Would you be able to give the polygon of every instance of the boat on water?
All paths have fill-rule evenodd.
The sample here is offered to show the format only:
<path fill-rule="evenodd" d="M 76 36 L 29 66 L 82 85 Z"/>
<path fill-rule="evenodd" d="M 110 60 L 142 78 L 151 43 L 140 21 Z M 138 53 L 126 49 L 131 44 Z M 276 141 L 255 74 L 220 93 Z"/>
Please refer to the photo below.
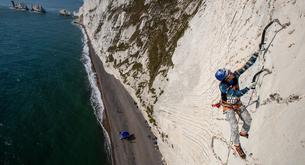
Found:
<path fill-rule="evenodd" d="M 59 12 L 60 15 L 65 16 L 71 16 L 71 12 L 65 9 L 61 9 Z"/>
<path fill-rule="evenodd" d="M 29 9 L 25 3 L 18 2 L 12 1 L 11 0 L 12 6 L 12 8 L 18 10 L 24 11 L 28 11 Z"/>
<path fill-rule="evenodd" d="M 35 5 L 32 5 L 31 11 L 33 12 L 42 13 L 46 13 L 45 9 L 41 6 L 43 5 L 37 4 L 33 4 Z"/>

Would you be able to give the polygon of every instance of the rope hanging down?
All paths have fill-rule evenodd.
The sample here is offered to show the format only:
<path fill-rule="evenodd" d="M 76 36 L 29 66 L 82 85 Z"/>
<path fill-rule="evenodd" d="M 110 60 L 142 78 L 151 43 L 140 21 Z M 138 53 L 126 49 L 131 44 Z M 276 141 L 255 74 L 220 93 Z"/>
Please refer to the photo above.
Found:
<path fill-rule="evenodd" d="M 276 36 L 278 32 L 279 32 L 284 29 L 291 24 L 289 23 L 281 24 L 279 20 L 277 19 L 275 19 L 270 22 L 270 23 L 266 25 L 263 31 L 260 44 L 259 45 L 259 56 L 261 53 L 264 59 L 264 57 Z M 266 48 L 262 47 L 265 45 L 266 33 L 268 29 L 273 23 L 276 23 L 282 27 L 279 30 L 275 31 L 275 33 L 273 37 Z M 258 81 L 260 77 L 261 73 L 266 72 L 268 73 L 266 74 L 271 74 L 271 71 L 269 69 L 265 69 L 263 64 L 261 69 L 255 74 L 252 80 L 252 83 L 257 82 L 259 82 Z M 250 105 L 253 103 L 250 103 L 252 99 L 254 92 L 255 90 L 256 92 L 256 88 L 253 90 L 252 90 L 248 103 L 246 106 L 246 108 Z M 255 102 L 257 102 L 258 100 Z"/>

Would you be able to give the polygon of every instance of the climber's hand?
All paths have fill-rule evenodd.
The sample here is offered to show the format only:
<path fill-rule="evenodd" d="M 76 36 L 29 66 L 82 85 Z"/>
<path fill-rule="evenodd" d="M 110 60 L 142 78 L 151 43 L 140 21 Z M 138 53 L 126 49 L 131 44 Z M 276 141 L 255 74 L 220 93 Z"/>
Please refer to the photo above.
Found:
<path fill-rule="evenodd" d="M 260 54 L 258 52 L 254 52 L 253 55 L 255 55 L 256 57 Z"/>
<path fill-rule="evenodd" d="M 254 82 L 250 84 L 249 87 L 251 89 L 255 89 L 257 84 L 258 83 Z"/>

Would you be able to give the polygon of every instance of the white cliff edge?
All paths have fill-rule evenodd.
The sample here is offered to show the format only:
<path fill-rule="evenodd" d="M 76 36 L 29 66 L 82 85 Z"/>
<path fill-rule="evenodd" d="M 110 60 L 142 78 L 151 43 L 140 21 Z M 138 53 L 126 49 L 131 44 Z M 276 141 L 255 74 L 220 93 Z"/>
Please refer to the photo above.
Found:
<path fill-rule="evenodd" d="M 305 115 L 305 35 L 305 2 L 293 0 L 289 1 L 280 0 L 267 2 L 262 0 L 256 1 L 243 0 L 233 1 L 215 1 L 209 0 L 188 5 L 182 12 L 191 13 L 196 10 L 196 5 L 201 4 L 193 16 L 189 18 L 188 27 L 179 39 L 172 56 L 173 67 L 164 65 L 159 69 L 169 69 L 164 75 L 160 74 L 156 75 L 152 84 L 153 92 L 146 85 L 138 94 L 137 89 L 142 80 L 148 82 L 150 77 L 147 65 L 149 57 L 147 51 L 141 52 L 136 58 L 128 57 L 144 47 L 138 44 L 132 44 L 127 50 L 122 45 L 122 51 L 115 51 L 112 59 L 108 50 L 119 33 L 119 40 L 116 44 L 116 50 L 124 41 L 129 41 L 137 30 L 143 31 L 145 19 L 150 20 L 149 12 L 145 14 L 137 13 L 140 18 L 141 22 L 126 25 L 124 21 L 128 16 L 128 10 L 120 10 L 114 19 L 109 17 L 109 3 L 112 7 L 131 4 L 129 0 L 116 0 L 111 2 L 104 0 L 86 0 L 78 13 L 83 16 L 83 21 L 95 50 L 105 65 L 107 72 L 111 73 L 122 82 L 139 106 L 147 120 L 156 120 L 151 126 L 158 139 L 160 150 L 168 165 L 235 164 L 305 164 L 305 122 L 303 122 Z M 248 107 L 253 119 L 249 139 L 240 139 L 248 158 L 244 161 L 230 153 L 228 158 L 228 147 L 230 136 L 229 124 L 225 120 L 221 110 L 211 108 L 211 104 L 219 99 L 218 83 L 214 77 L 215 70 L 225 67 L 234 70 L 242 66 L 253 52 L 257 50 L 263 28 L 273 19 L 279 19 L 281 23 L 291 23 L 288 27 L 276 33 L 281 27 L 277 24 L 272 25 L 267 32 L 266 44 L 272 43 L 264 58 L 260 57 L 254 65 L 241 76 L 240 84 L 242 88 L 248 86 L 253 76 L 263 66 L 273 73 L 260 77 L 257 90 L 254 94 L 252 100 L 259 98 L 260 105 L 257 109 L 255 104 Z M 136 72 L 131 69 L 135 63 L 141 63 L 143 70 Z M 154 107 L 150 117 L 146 112 L 148 105 Z M 251 92 L 241 99 L 247 105 Z M 112 61 L 114 60 L 122 62 L 119 67 Z M 177 1 L 177 7 L 182 6 L 183 1 Z M 143 45 L 150 40 L 143 39 Z M 132 60 L 123 63 L 126 58 Z M 176 17 L 183 16 L 176 13 Z M 131 71 L 125 74 L 124 70 Z M 151 0 L 144 3 L 150 4 Z"/>

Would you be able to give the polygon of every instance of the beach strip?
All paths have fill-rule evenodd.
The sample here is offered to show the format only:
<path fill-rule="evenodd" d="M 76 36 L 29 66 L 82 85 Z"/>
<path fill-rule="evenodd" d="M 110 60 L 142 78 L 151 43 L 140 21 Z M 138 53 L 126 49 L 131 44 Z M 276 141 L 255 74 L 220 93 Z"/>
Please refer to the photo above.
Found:
<path fill-rule="evenodd" d="M 89 55 L 93 64 L 93 68 L 96 73 L 98 85 L 101 92 L 106 115 L 103 124 L 109 134 L 111 143 L 111 157 L 113 165 L 162 165 L 162 156 L 155 143 L 156 139 L 139 109 L 137 107 L 134 101 L 122 84 L 114 76 L 107 73 L 104 68 L 102 62 L 95 52 L 86 31 L 88 39 L 87 43 L 89 48 Z M 128 131 L 135 136 L 132 140 L 120 140 L 119 133 L 121 131 Z M 83 25 L 82 28 L 86 29 Z"/>

